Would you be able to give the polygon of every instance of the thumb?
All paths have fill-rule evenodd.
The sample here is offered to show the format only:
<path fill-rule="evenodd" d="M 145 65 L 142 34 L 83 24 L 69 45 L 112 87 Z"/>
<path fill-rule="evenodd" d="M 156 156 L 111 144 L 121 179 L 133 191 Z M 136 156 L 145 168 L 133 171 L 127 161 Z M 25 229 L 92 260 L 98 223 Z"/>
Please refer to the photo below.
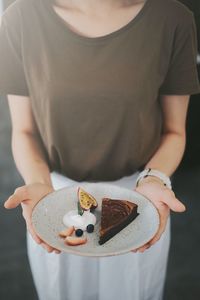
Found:
<path fill-rule="evenodd" d="M 174 196 L 172 195 L 165 195 L 162 200 L 163 200 L 164 203 L 167 204 L 170 209 L 175 212 L 184 212 L 186 209 L 185 205 L 179 200 Z"/>
<path fill-rule="evenodd" d="M 16 208 L 22 201 L 27 200 L 29 199 L 28 194 L 28 192 L 26 186 L 22 186 L 24 187 L 20 187 L 15 190 L 14 194 L 11 195 L 4 204 L 4 207 L 8 209 Z"/>
<path fill-rule="evenodd" d="M 11 196 L 5 201 L 4 206 L 6 209 L 10 209 L 15 208 L 21 203 L 21 200 L 18 195 L 14 195 L 14 194 Z"/>

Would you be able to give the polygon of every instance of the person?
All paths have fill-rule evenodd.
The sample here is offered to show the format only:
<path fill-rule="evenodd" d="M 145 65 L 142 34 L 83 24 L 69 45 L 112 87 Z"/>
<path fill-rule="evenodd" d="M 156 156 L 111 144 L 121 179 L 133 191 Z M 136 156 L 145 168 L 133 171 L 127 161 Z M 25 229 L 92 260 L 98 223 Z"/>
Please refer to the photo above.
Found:
<path fill-rule="evenodd" d="M 4 204 L 7 209 L 12 209 L 21 204 L 28 231 L 27 236 L 28 254 L 35 284 L 40 300 L 109 300 L 113 299 L 138 300 L 157 300 L 162 299 L 170 239 L 170 210 L 177 212 L 185 211 L 185 205 L 177 199 L 170 186 L 170 178 L 178 166 L 183 155 L 186 141 L 185 128 L 187 110 L 190 94 L 200 93 L 200 89 L 196 67 L 197 41 L 193 14 L 185 6 L 174 0 L 108 0 L 104 1 L 94 0 L 37 0 L 18 0 L 3 13 L 0 34 L 0 67 L 2 71 L 0 77 L 0 92 L 8 96 L 12 125 L 12 143 L 13 155 L 18 169 L 24 180 L 24 185 L 17 188 Z M 82 182 L 106 182 L 135 190 L 150 199 L 159 211 L 160 225 L 157 233 L 148 243 L 123 255 L 99 258 L 92 258 L 63 253 L 47 244 L 38 237 L 31 223 L 31 216 L 33 208 L 43 197 L 57 189 Z"/>

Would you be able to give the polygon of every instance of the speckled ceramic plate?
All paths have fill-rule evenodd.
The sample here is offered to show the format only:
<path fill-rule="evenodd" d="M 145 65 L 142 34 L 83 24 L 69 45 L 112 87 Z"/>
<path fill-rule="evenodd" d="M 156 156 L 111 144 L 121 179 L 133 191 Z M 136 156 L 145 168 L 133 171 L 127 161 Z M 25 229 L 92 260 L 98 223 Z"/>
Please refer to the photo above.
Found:
<path fill-rule="evenodd" d="M 143 245 L 151 239 L 157 232 L 159 225 L 159 215 L 156 209 L 149 200 L 135 191 L 106 183 L 80 183 L 79 185 L 75 185 L 58 190 L 44 197 L 36 206 L 33 211 L 32 218 L 33 225 L 38 235 L 46 242 L 50 245 L 62 251 L 79 255 L 96 257 L 117 255 L 126 253 L 133 249 Z M 98 202 L 98 206 L 94 212 L 97 219 L 94 232 L 90 233 L 84 232 L 87 236 L 88 240 L 86 244 L 77 246 L 69 246 L 65 245 L 63 240 L 57 235 L 60 231 L 66 228 L 62 221 L 64 215 L 70 210 L 77 209 L 77 191 L 78 187 L 81 187 L 95 197 Z M 102 245 L 98 244 L 99 236 L 99 231 L 101 211 L 101 203 L 103 197 L 128 200 L 137 204 L 138 208 L 139 216 L 120 232 L 108 241 Z"/>

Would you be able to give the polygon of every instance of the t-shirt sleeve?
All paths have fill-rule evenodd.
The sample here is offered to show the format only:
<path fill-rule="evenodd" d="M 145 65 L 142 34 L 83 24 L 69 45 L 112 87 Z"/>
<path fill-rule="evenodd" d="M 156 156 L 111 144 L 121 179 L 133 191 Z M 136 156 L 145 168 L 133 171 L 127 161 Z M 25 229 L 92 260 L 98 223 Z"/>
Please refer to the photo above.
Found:
<path fill-rule="evenodd" d="M 197 56 L 198 52 L 197 41 L 197 32 L 193 14 L 192 13 L 187 15 L 187 19 L 183 22 L 177 26 L 173 42 L 173 47 L 170 61 L 165 79 L 160 88 L 159 94 L 190 95 L 200 93 L 200 87 L 197 69 Z"/>
<path fill-rule="evenodd" d="M 15 21 L 10 20 L 7 23 L 5 14 L 1 17 L 0 34 L 0 71 L 1 69 L 0 76 L 0 94 L 5 95 L 9 94 L 18 95 L 28 96 L 29 92 L 25 75 L 22 56 L 21 45 L 21 37 L 20 30 L 19 26 L 16 26 Z"/>

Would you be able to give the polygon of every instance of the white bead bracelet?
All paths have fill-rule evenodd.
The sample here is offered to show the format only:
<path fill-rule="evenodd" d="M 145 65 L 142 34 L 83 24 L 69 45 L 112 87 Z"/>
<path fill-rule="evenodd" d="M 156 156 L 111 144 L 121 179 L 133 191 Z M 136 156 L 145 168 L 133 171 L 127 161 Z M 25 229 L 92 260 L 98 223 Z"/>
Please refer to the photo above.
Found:
<path fill-rule="evenodd" d="M 149 176 L 153 176 L 158 178 L 162 181 L 164 185 L 168 187 L 170 189 L 172 189 L 171 181 L 169 177 L 162 172 L 155 169 L 147 168 L 149 169 L 144 169 L 139 175 L 136 181 L 136 188 L 138 185 L 140 180 Z"/>

